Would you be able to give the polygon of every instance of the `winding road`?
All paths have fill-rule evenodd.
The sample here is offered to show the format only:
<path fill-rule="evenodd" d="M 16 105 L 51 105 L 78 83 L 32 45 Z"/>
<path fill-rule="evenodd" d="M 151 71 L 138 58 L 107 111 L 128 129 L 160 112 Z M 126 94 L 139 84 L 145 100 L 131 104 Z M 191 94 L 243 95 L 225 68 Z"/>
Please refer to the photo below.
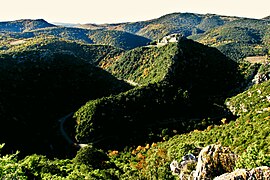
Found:
<path fill-rule="evenodd" d="M 76 147 L 82 148 L 86 146 L 88 146 L 88 144 L 85 144 L 75 142 L 71 139 L 67 133 L 64 128 L 64 125 L 67 119 L 68 119 L 75 113 L 73 112 L 70 113 L 63 117 L 58 120 L 60 124 L 60 130 L 61 134 L 64 138 L 68 144 Z M 110 136 L 106 137 L 100 137 L 95 140 L 91 141 L 89 144 L 95 144 L 100 142 L 106 139 L 114 137 L 115 136 Z"/>
<path fill-rule="evenodd" d="M 73 112 L 72 112 L 67 115 L 59 119 L 60 125 L 60 131 L 62 135 L 69 145 L 71 145 L 81 148 L 89 145 L 86 144 L 79 144 L 76 142 L 75 142 L 69 137 L 64 128 L 64 124 L 68 118 L 69 118 L 75 113 Z"/>
<path fill-rule="evenodd" d="M 66 120 L 73 116 L 74 112 L 72 112 L 63 117 L 58 120 L 60 124 L 60 130 L 61 134 L 64 138 L 68 144 L 79 148 L 83 148 L 84 147 L 89 145 L 87 144 L 83 144 L 76 142 L 72 140 L 67 133 L 64 128 L 64 123 L 65 125 Z M 174 123 L 178 123 L 183 121 L 183 119 L 187 120 L 185 119 L 187 118 L 180 119 L 182 118 L 178 119 L 168 120 L 152 123 L 147 125 L 154 126 L 158 124 L 160 125 L 164 125 Z M 98 143 L 106 139 L 114 137 L 115 136 L 103 137 L 102 136 L 94 140 L 89 143 L 92 144 Z M 220 119 L 227 116 L 229 114 L 221 114 L 223 115 L 212 117 L 211 118 L 212 120 L 216 119 Z M 194 120 L 198 120 L 201 118 L 188 118 Z"/>

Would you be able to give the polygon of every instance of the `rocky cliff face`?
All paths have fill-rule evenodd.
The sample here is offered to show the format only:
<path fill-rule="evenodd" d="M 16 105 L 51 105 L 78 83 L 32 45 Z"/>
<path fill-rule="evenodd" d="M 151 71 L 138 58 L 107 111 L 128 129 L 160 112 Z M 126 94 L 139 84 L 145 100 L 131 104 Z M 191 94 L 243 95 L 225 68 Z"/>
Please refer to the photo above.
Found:
<path fill-rule="evenodd" d="M 263 62 L 259 69 L 257 73 L 251 83 L 251 85 L 258 84 L 266 81 L 270 79 L 270 61 L 268 61 L 264 63 Z"/>
<path fill-rule="evenodd" d="M 260 167 L 258 167 L 250 170 L 244 169 L 238 169 L 230 173 L 226 173 L 222 175 L 215 178 L 214 180 L 249 180 L 257 180 L 255 179 L 262 180 L 269 180 L 270 178 L 270 167 L 264 166 Z"/>
<path fill-rule="evenodd" d="M 198 162 L 197 164 L 195 173 L 193 174 L 194 178 L 194 180 L 208 179 L 212 179 L 220 174 L 228 172 L 232 172 L 235 165 L 235 160 L 236 162 L 237 157 L 230 149 L 226 147 L 222 147 L 221 145 L 210 145 L 202 149 L 198 157 Z"/>

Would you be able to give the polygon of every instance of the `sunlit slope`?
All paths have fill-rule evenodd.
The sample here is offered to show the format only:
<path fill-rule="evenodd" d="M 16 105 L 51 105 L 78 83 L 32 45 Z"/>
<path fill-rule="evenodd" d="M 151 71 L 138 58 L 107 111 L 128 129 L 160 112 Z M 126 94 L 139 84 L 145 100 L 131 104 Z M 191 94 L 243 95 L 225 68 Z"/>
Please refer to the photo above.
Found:
<path fill-rule="evenodd" d="M 183 131 L 183 126 L 193 129 L 196 125 L 200 128 L 200 122 L 206 114 L 213 116 L 224 112 L 213 106 L 213 102 L 220 103 L 227 97 L 230 90 L 236 87 L 239 76 L 236 63 L 226 57 L 217 50 L 184 38 L 178 43 L 173 43 L 163 47 L 140 48 L 128 52 L 124 55 L 125 59 L 119 59 L 120 63 L 115 64 L 124 71 L 135 68 L 139 71 L 144 72 L 143 68 L 158 61 L 158 66 L 149 71 L 150 78 L 144 82 L 137 78 L 136 71 L 130 71 L 129 80 L 139 84 L 136 88 L 129 91 L 112 96 L 90 101 L 80 108 L 75 114 L 77 121 L 77 139 L 81 142 L 87 143 L 94 142 L 101 142 L 101 144 L 112 145 L 129 143 L 136 142 L 148 136 L 149 131 L 157 132 L 160 127 L 155 127 L 155 125 L 159 126 L 161 121 L 161 127 L 166 125 L 173 120 L 183 122 L 176 128 Z M 116 76 L 125 78 L 129 73 L 120 73 Z M 196 117 L 198 122 L 188 120 L 188 117 Z M 158 52 L 163 59 L 155 58 Z M 146 53 L 148 58 L 144 58 Z M 145 64 L 141 63 L 145 59 Z M 137 53 L 142 51 L 145 53 Z M 153 72 L 161 72 L 156 74 Z"/>

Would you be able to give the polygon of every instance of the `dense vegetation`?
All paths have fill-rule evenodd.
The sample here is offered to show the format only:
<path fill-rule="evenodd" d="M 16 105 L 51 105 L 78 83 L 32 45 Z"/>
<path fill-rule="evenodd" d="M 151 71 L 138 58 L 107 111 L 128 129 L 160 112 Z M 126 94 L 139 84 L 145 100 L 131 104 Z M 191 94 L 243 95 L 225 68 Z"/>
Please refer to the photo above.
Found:
<path fill-rule="evenodd" d="M 247 56 L 264 55 L 269 54 L 269 22 L 267 18 L 259 19 L 252 19 L 228 16 L 224 16 L 209 14 L 201 15 L 203 14 L 185 13 L 172 13 L 153 20 L 139 22 L 114 24 L 92 25 L 94 24 L 83 25 L 79 27 L 90 29 L 112 30 L 113 29 L 124 31 L 146 37 L 153 40 L 158 40 L 169 34 L 178 33 L 204 44 L 217 48 L 222 52 L 234 60 L 239 61 Z"/>
<path fill-rule="evenodd" d="M 33 30 L 38 29 L 51 27 L 55 27 L 55 25 L 49 23 L 42 19 L 33 20 L 27 19 L 24 19 L 15 21 L 0 22 L 0 32 L 21 32 Z"/>
<path fill-rule="evenodd" d="M 169 34 L 176 33 L 180 33 L 186 36 L 189 36 L 193 34 L 199 34 L 204 32 L 210 29 L 227 23 L 227 22 L 240 18 L 234 17 L 221 16 L 213 14 L 206 14 L 206 15 L 190 13 L 172 13 L 153 20 L 139 22 L 129 23 L 112 24 L 96 25 L 91 24 L 87 25 L 87 24 L 80 26 L 79 27 L 90 29 L 109 29 L 107 30 L 115 29 L 128 32 L 142 36 L 146 37 L 153 40 L 157 40 Z"/>
<path fill-rule="evenodd" d="M 269 30 L 270 26 L 269 21 L 262 20 L 248 19 L 240 19 L 228 23 L 222 26 L 212 29 L 205 33 L 201 35 L 197 36 L 193 36 L 192 39 L 194 39 L 201 43 L 209 45 L 218 48 L 222 52 L 236 61 L 238 61 L 243 58 L 248 56 L 263 55 L 269 54 Z"/>
<path fill-rule="evenodd" d="M 0 93 L 1 137 L 1 141 L 7 143 L 17 149 L 23 148 L 25 152 L 42 152 L 48 154 L 53 153 L 59 146 L 55 136 L 56 136 L 59 130 L 58 126 L 59 124 L 58 119 L 67 114 L 74 111 L 89 99 L 94 99 L 116 93 L 129 88 L 125 83 L 116 79 L 108 73 L 83 60 L 69 54 L 60 53 L 56 53 L 40 50 L 34 50 L 8 54 L 2 54 L 0 61 Z"/>
<path fill-rule="evenodd" d="M 21 40 L 28 40 L 29 38 L 33 38 L 43 36 L 43 38 L 48 38 L 52 37 L 81 43 L 94 44 L 111 45 L 119 48 L 126 49 L 131 49 L 139 46 L 143 46 L 150 42 L 150 40 L 144 37 L 128 33 L 128 32 L 112 30 L 113 31 L 93 30 L 88 30 L 84 29 L 67 27 L 49 26 L 45 26 L 42 29 L 41 26 L 35 26 L 35 28 L 31 28 L 24 31 L 17 31 L 7 28 L 2 31 L 0 35 L 2 40 L 7 44 L 7 40 L 12 39 L 11 43 L 17 40 L 23 41 Z M 6 22 L 7 26 L 15 27 L 13 25 L 16 21 Z M 3 45 L 0 49 L 7 49 Z M 37 22 L 33 20 L 28 22 L 34 23 Z"/>
<path fill-rule="evenodd" d="M 153 71 L 161 71 L 150 78 L 154 79 L 151 84 L 141 81 L 146 84 L 124 93 L 91 101 L 81 108 L 75 115 L 77 122 L 77 141 L 87 143 L 99 141 L 101 145 L 109 146 L 105 140 L 110 138 L 109 142 L 116 146 L 120 146 L 121 144 L 134 143 L 140 138 L 144 139 L 148 136 L 150 131 L 155 137 L 160 128 L 168 127 L 171 122 L 176 121 L 183 123 L 178 128 L 174 127 L 179 131 L 183 131 L 183 127 L 189 129 L 199 124 L 203 119 L 207 119 L 206 115 L 214 117 L 224 114 L 223 109 L 220 110 L 212 104 L 222 102 L 227 95 L 229 90 L 236 86 L 239 76 L 236 63 L 227 58 L 215 49 L 206 47 L 187 39 L 183 38 L 179 43 L 172 44 L 158 49 L 164 60 L 168 60 L 161 63 L 159 58 L 153 58 L 156 57 L 156 48 L 146 48 L 146 53 L 138 53 L 142 48 L 132 50 L 126 53 L 131 60 L 127 64 L 115 63 L 128 72 L 127 73 L 119 72 L 119 77 L 125 78 L 126 74 L 130 74 L 129 80 L 141 83 L 137 78 L 136 70 L 128 73 L 130 67 L 137 67 L 139 70 L 147 64 L 158 64 Z M 140 64 L 140 59 L 144 59 L 149 60 L 144 64 Z M 197 119 L 197 122 L 190 121 L 191 118 Z M 146 59 L 145 56 L 152 57 L 153 59 Z M 138 57 L 134 61 L 133 57 Z M 126 60 L 121 62 L 128 62 Z"/>
<path fill-rule="evenodd" d="M 51 37 L 37 36 L 39 37 L 29 38 L 20 42 L 17 44 L 13 44 L 11 43 L 17 40 L 11 39 L 7 39 L 0 41 L 5 48 L 5 50 L 0 50 L 1 54 L 12 54 L 17 53 L 17 58 L 22 59 L 20 60 L 29 58 L 27 53 L 25 56 L 23 52 L 31 50 L 41 51 L 40 55 L 44 54 L 43 56 L 49 55 L 52 53 L 62 53 L 72 55 L 85 60 L 93 64 L 98 65 L 100 61 L 106 57 L 110 57 L 115 55 L 114 54 L 122 52 L 123 51 L 112 46 L 106 45 L 90 45 L 76 42 L 68 40 Z"/>
<path fill-rule="evenodd" d="M 263 165 L 270 165 L 269 139 L 270 97 L 270 80 L 261 84 L 256 85 L 244 92 L 227 100 L 228 106 L 235 111 L 232 111 L 240 115 L 235 121 L 220 119 L 223 125 L 213 125 L 209 126 L 204 130 L 195 130 L 185 134 L 177 135 L 167 141 L 128 148 L 121 152 L 114 150 L 106 153 L 91 146 L 81 149 L 73 160 L 50 160 L 43 156 L 36 155 L 32 155 L 19 160 L 17 154 L 3 156 L 0 158 L 1 176 L 9 178 L 29 178 L 33 177 L 47 179 L 56 178 L 63 178 L 67 179 L 74 178 L 111 179 L 176 179 L 171 173 L 169 169 L 170 162 L 174 159 L 181 159 L 182 156 L 188 153 L 192 153 L 196 155 L 203 146 L 214 143 L 222 144 L 229 147 L 236 153 L 241 155 L 236 165 L 236 168 L 251 168 Z M 256 105 L 254 108 L 250 104 Z"/>
<path fill-rule="evenodd" d="M 61 27 L 52 25 L 43 20 L 22 20 L 0 23 L 0 179 L 178 179 L 170 171 L 170 163 L 174 160 L 180 161 L 184 155 L 191 153 L 197 156 L 202 148 L 211 144 L 216 144 L 229 147 L 238 157 L 234 168 L 252 168 L 260 166 L 270 166 L 270 128 L 270 78 L 269 47 L 270 43 L 269 24 L 267 17 L 261 20 L 222 16 L 210 14 L 203 15 L 190 13 L 173 13 L 148 21 L 129 23 L 94 25 L 85 25 L 86 29 Z M 176 43 L 158 44 L 155 41 L 146 46 L 150 38 L 156 40 L 170 33 L 180 33 L 207 45 L 207 46 L 183 37 Z M 258 59 L 245 59 L 243 57 L 259 55 Z M 195 168 L 191 166 L 187 170 L 188 174 Z M 214 169 L 217 176 L 220 173 L 218 169 Z"/>
<path fill-rule="evenodd" d="M 91 33 L 90 37 L 96 45 L 97 44 L 104 44 L 113 46 L 118 47 L 124 49 L 132 49 L 141 46 L 143 46 L 150 42 L 152 40 L 142 37 L 132 34 L 121 31 L 112 30 L 110 31 L 96 31 L 93 33 Z"/>
<path fill-rule="evenodd" d="M 156 179 L 173 179 L 168 169 L 169 163 L 174 159 L 180 160 L 183 155 L 189 153 L 198 154 L 198 149 L 210 144 L 215 143 L 230 147 L 235 153 L 240 154 L 244 153 L 238 163 L 238 167 L 244 167 L 248 168 L 263 165 L 270 165 L 269 136 L 270 131 L 269 126 L 270 111 L 269 110 L 270 102 L 269 98 L 270 88 L 270 83 L 268 80 L 267 82 L 254 86 L 250 89 L 228 100 L 227 103 L 233 108 L 235 107 L 241 115 L 236 121 L 230 121 L 232 119 L 227 119 L 228 121 L 223 121 L 224 125 L 216 125 L 207 127 L 204 131 L 197 130 L 183 135 L 176 135 L 168 141 L 165 141 L 157 144 L 157 146 L 153 147 L 148 150 L 147 145 L 133 150 L 130 150 L 114 157 L 115 162 L 124 169 L 126 164 L 131 164 L 131 168 L 125 172 L 130 176 L 131 174 L 137 178 Z M 246 106 L 248 111 L 246 112 L 242 109 L 242 105 Z M 249 105 L 251 104 L 257 105 L 254 107 Z M 254 158 L 247 158 L 247 156 L 252 157 Z"/>
<path fill-rule="evenodd" d="M 136 84 L 145 84 L 152 83 L 160 81 L 164 79 L 169 70 L 172 65 L 174 57 L 177 54 L 178 48 L 176 44 L 170 44 L 160 47 L 154 46 L 137 48 L 130 51 L 124 53 L 115 60 L 109 65 L 105 67 L 106 70 L 120 79 L 124 79 L 128 81 L 133 82 Z M 111 61 L 110 59 L 105 61 Z"/>

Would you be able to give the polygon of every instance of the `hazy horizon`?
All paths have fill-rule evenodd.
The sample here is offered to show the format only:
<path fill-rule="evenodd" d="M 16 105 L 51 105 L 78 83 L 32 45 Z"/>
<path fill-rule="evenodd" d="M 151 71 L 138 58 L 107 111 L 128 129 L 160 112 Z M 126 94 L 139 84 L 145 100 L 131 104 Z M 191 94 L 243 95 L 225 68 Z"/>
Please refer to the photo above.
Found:
<path fill-rule="evenodd" d="M 76 24 L 93 23 L 99 24 L 108 23 L 116 23 L 142 21 L 152 19 L 171 13 L 179 12 L 183 13 L 188 12 L 192 13 L 205 14 L 207 13 L 230 16 L 234 16 L 251 18 L 255 18 L 259 19 L 270 15 L 269 9 L 270 5 L 270 0 L 260 0 L 247 2 L 243 0 L 229 0 L 225 1 L 217 0 L 166 0 L 150 0 L 146 1 L 140 0 L 135 1 L 113 0 L 115 1 L 102 0 L 91 2 L 87 0 L 79 0 L 72 2 L 68 2 L 61 0 L 55 1 L 51 0 L 43 1 L 37 3 L 33 0 L 27 0 L 23 1 L 15 0 L 10 0 L 2 3 L 1 4 L 3 8 L 0 13 L 0 21 L 9 21 L 21 19 L 44 19 L 51 23 L 72 23 Z"/>

